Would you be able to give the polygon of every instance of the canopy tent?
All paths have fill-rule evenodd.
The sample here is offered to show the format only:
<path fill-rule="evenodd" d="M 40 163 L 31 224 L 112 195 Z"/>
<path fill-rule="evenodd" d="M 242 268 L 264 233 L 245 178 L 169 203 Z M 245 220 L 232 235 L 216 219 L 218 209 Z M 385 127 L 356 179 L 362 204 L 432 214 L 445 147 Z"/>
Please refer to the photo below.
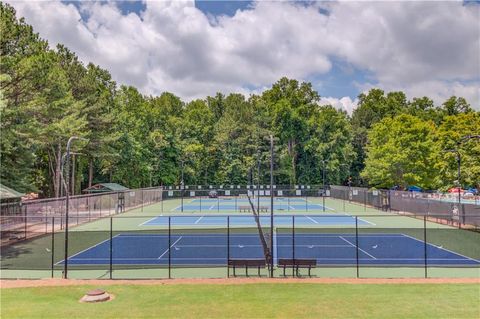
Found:
<path fill-rule="evenodd" d="M 407 189 L 408 191 L 413 192 L 422 192 L 422 188 L 418 186 L 409 186 Z"/>
<path fill-rule="evenodd" d="M 110 192 L 125 191 L 130 189 L 128 188 L 116 183 L 100 183 L 92 186 L 83 190 L 84 193 L 99 193 Z"/>
<path fill-rule="evenodd" d="M 0 201 L 8 201 L 17 199 L 20 200 L 22 196 L 24 196 L 25 195 L 8 187 L 2 184 L 0 184 Z"/>

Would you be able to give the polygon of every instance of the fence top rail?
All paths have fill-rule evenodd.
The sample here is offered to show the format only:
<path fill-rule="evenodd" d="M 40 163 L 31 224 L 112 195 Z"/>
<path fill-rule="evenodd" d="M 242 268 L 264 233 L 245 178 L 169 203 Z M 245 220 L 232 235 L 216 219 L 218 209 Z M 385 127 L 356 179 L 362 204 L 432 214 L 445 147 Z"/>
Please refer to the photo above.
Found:
<path fill-rule="evenodd" d="M 161 191 L 164 189 L 161 187 L 148 187 L 150 188 L 133 189 L 118 191 L 107 192 L 99 193 L 86 194 L 76 195 L 69 196 L 70 200 L 88 198 L 115 195 L 119 193 L 125 193 L 145 191 L 149 191 L 156 190 Z M 31 205 L 40 203 L 51 202 L 65 201 L 65 196 L 61 197 L 45 198 L 21 201 L 22 205 Z"/>
<path fill-rule="evenodd" d="M 332 215 L 314 214 L 310 214 L 306 215 L 301 213 L 297 214 L 288 214 L 283 213 L 279 214 L 273 214 L 278 217 L 286 217 L 305 218 L 305 216 L 319 218 L 336 218 L 340 217 L 363 218 L 369 218 L 374 219 L 384 217 L 397 218 L 400 216 L 396 213 L 386 214 L 380 214 L 372 215 L 366 214 L 350 215 L 352 216 L 331 214 Z M 209 215 L 200 215 L 204 219 L 223 217 L 248 218 L 252 219 L 255 218 L 252 214 L 241 214 L 237 213 L 227 214 L 229 213 L 221 214 L 216 213 Z M 37 218 L 41 217 L 49 219 L 53 218 L 58 219 L 64 218 L 64 215 L 45 215 L 42 213 L 35 215 L 30 214 L 28 215 L 22 215 L 2 216 L 2 218 Z M 106 215 L 101 218 L 124 219 L 122 218 L 131 219 L 147 218 L 151 219 L 153 215 L 135 215 L 131 216 L 119 215 Z M 199 217 L 198 214 L 193 214 L 183 213 L 185 214 L 153 216 L 160 219 L 177 218 L 184 218 Z M 449 215 L 443 214 L 424 214 L 406 213 L 409 215 L 423 217 L 433 217 L 444 218 Z M 461 216 L 480 217 L 480 213 L 466 213 Z M 265 216 L 269 216 L 269 214 L 266 215 L 262 214 L 261 217 Z M 72 217 L 76 214 L 72 213 Z"/>

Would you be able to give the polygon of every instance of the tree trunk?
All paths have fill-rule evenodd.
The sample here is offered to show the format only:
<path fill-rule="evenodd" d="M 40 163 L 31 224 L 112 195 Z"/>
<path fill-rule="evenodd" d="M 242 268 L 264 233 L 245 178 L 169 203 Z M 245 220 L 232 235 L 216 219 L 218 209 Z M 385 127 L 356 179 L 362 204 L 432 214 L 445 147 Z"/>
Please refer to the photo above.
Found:
<path fill-rule="evenodd" d="M 292 169 L 291 174 L 290 181 L 291 179 L 291 184 L 294 185 L 296 184 L 296 151 L 295 149 L 296 145 L 295 140 L 289 140 L 288 143 L 288 150 L 291 157 L 291 169 Z"/>
<path fill-rule="evenodd" d="M 93 158 L 90 158 L 89 161 L 89 174 L 88 183 L 88 187 L 91 187 L 92 186 L 93 178 Z"/>
<path fill-rule="evenodd" d="M 54 189 L 55 197 L 59 197 L 60 196 L 61 184 L 61 163 L 62 157 L 61 150 L 61 146 L 60 142 L 57 146 L 56 156 L 55 161 L 55 172 L 53 177 L 54 183 Z"/>

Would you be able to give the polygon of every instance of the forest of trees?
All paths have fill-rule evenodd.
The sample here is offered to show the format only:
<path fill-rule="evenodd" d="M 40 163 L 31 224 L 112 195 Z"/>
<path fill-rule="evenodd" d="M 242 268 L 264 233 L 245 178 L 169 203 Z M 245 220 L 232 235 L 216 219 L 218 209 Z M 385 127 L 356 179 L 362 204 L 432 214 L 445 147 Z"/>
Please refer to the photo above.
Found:
<path fill-rule="evenodd" d="M 247 184 L 256 168 L 258 157 L 262 164 L 262 184 L 269 181 L 269 134 L 275 136 L 275 183 L 280 184 L 321 184 L 324 164 L 329 184 L 345 184 L 351 175 L 354 185 L 384 187 L 416 185 L 428 189 L 446 189 L 454 185 L 456 178 L 456 161 L 454 153 L 444 151 L 457 147 L 458 140 L 467 134 L 480 134 L 480 115 L 463 98 L 453 96 L 439 106 L 427 97 L 408 99 L 403 92 L 385 92 L 377 88 L 359 95 L 359 103 L 352 116 L 331 106 L 319 106 L 320 96 L 309 83 L 301 83 L 294 79 L 282 78 L 260 95 L 221 94 L 187 102 L 168 92 L 155 96 L 144 95 L 132 86 L 117 85 L 108 71 L 91 63 L 84 65 L 74 53 L 62 45 L 52 48 L 7 4 L 0 3 L 1 14 L 0 77 L 1 143 L 1 183 L 22 192 L 39 192 L 42 197 L 60 195 L 60 163 L 69 137 L 75 135 L 87 138 L 88 142 L 76 141 L 73 148 L 76 153 L 74 188 L 76 193 L 96 182 L 115 182 L 134 188 L 179 183 L 183 164 L 186 184 Z M 480 140 L 469 140 L 459 146 L 462 157 L 462 186 L 478 186 L 480 182 Z"/>

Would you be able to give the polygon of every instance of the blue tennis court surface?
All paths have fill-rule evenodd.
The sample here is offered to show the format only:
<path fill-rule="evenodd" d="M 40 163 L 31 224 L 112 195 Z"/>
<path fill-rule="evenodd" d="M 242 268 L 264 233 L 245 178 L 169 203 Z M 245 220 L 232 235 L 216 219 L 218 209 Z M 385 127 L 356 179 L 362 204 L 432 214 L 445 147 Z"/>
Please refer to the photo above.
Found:
<path fill-rule="evenodd" d="M 295 224 L 298 225 L 309 226 L 307 225 L 315 226 L 324 225 L 355 226 L 355 217 L 348 215 L 295 215 Z M 206 216 L 200 215 L 171 216 L 171 226 L 220 226 L 227 227 L 227 215 L 210 215 Z M 253 214 L 243 215 L 237 214 L 235 215 L 230 215 L 229 221 L 231 226 L 257 226 Z M 168 217 L 162 216 L 158 216 L 144 222 L 140 226 L 168 226 Z M 292 225 L 292 215 L 282 215 L 284 216 L 274 215 L 274 226 L 287 226 Z M 270 216 L 262 215 L 259 222 L 263 225 L 270 225 Z M 364 219 L 358 218 L 358 225 L 372 225 L 374 224 Z"/>
<path fill-rule="evenodd" d="M 175 233 L 171 235 L 169 244 L 168 235 L 160 234 L 119 234 L 112 238 L 112 264 L 117 265 L 168 265 L 169 253 L 172 266 L 225 266 L 227 262 L 227 255 L 231 258 L 264 258 L 263 249 L 259 235 L 250 233 L 238 234 L 229 234 L 197 233 Z M 316 258 L 318 265 L 331 265 L 352 266 L 356 264 L 356 258 L 357 248 L 355 235 L 349 234 L 311 233 L 296 233 L 294 237 L 290 234 L 275 234 L 274 239 L 274 258 L 276 263 L 279 258 Z M 424 264 L 424 242 L 404 234 L 360 234 L 358 238 L 359 265 L 381 266 L 420 266 Z M 467 257 L 437 246 L 427 244 L 427 265 L 432 266 L 480 266 L 480 261 Z M 110 261 L 110 240 L 106 240 L 69 257 L 69 265 L 108 265 Z M 63 260 L 57 264 L 63 264 Z"/>
<path fill-rule="evenodd" d="M 190 200 L 187 197 L 183 205 L 183 211 L 213 211 L 220 210 L 224 211 L 233 210 L 239 210 L 243 206 L 249 207 L 250 204 L 247 198 L 243 198 L 230 197 L 226 198 L 197 198 Z M 331 210 L 330 208 L 322 206 L 321 204 L 311 202 L 305 198 L 290 198 L 274 197 L 274 211 L 293 211 L 297 210 L 304 211 L 308 210 L 317 211 Z M 270 208 L 270 198 L 266 197 L 261 197 L 259 204 L 262 206 Z M 173 211 L 182 211 L 181 205 L 173 209 Z M 252 201 L 256 207 L 258 203 L 255 198 Z"/>

